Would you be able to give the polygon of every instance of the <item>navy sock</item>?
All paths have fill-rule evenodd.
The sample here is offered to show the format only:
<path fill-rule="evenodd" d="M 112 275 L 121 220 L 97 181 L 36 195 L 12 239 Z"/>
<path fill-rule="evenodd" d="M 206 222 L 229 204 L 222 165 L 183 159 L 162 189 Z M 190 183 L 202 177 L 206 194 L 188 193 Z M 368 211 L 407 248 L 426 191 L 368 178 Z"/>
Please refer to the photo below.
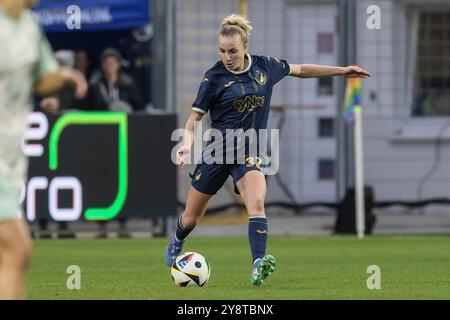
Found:
<path fill-rule="evenodd" d="M 251 250 L 253 260 L 253 263 L 256 259 L 264 257 L 265 253 L 268 236 L 268 229 L 267 218 L 262 216 L 257 217 L 250 217 L 249 220 L 248 233 Z"/>
<path fill-rule="evenodd" d="M 180 214 L 177 220 L 177 226 L 175 235 L 175 239 L 179 242 L 184 242 L 185 239 L 193 229 L 193 228 L 184 228 L 181 222 L 182 214 Z"/>

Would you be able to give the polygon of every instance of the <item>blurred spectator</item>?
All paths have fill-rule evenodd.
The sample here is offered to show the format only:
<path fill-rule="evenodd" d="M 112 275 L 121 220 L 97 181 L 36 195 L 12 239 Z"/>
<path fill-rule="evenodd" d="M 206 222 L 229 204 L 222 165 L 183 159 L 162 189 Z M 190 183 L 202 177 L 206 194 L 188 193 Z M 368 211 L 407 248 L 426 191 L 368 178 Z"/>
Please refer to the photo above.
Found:
<path fill-rule="evenodd" d="M 101 55 L 101 70 L 94 73 L 90 80 L 89 89 L 89 100 L 88 105 L 90 110 L 103 110 L 132 112 L 144 109 L 144 105 L 139 91 L 132 77 L 121 70 L 122 57 L 119 51 L 113 48 L 106 48 Z"/>
<path fill-rule="evenodd" d="M 87 102 L 87 96 L 83 99 L 76 99 L 75 94 L 74 88 L 70 87 L 66 87 L 61 90 L 56 94 L 52 96 L 47 97 L 41 100 L 40 105 L 41 109 L 48 112 L 53 113 L 59 110 L 84 109 Z M 74 51 L 68 50 L 60 50 L 55 52 L 55 56 L 60 66 L 75 67 L 75 61 L 76 55 Z"/>
<path fill-rule="evenodd" d="M 75 52 L 71 50 L 59 50 L 55 52 L 55 57 L 59 64 L 63 66 L 67 66 L 73 68 L 75 63 Z"/>
<path fill-rule="evenodd" d="M 84 75 L 85 79 L 90 80 L 92 73 L 92 60 L 91 55 L 88 51 L 81 49 L 75 50 L 74 59 L 74 68 L 79 71 Z M 88 105 L 89 101 L 87 95 L 83 100 L 77 100 L 74 107 L 77 109 L 81 109 L 85 110 L 88 109 Z"/>
<path fill-rule="evenodd" d="M 107 48 L 102 53 L 100 58 L 101 62 L 101 70 L 94 73 L 90 79 L 88 99 L 89 110 L 122 111 L 130 113 L 134 111 L 143 110 L 144 106 L 140 93 L 132 77 L 121 70 L 121 65 L 123 64 L 122 57 L 119 51 L 113 48 Z M 118 230 L 118 237 L 124 238 L 131 237 L 126 225 L 126 218 L 118 218 L 119 229 Z M 98 221 L 98 225 L 97 238 L 107 238 L 107 221 Z"/>
<path fill-rule="evenodd" d="M 74 67 L 74 68 L 78 70 L 84 75 L 86 79 L 90 79 L 90 78 L 92 74 L 92 59 L 90 54 L 87 50 L 80 49 L 76 51 L 75 50 Z"/>

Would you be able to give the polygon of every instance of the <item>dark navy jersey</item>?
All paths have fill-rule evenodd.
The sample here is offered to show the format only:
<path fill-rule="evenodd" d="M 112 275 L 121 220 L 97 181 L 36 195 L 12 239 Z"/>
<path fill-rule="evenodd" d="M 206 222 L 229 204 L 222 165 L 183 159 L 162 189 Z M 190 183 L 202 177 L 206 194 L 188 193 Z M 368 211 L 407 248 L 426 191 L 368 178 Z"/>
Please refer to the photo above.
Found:
<path fill-rule="evenodd" d="M 245 130 L 252 128 L 256 130 L 267 128 L 268 117 L 273 86 L 290 73 L 290 66 L 285 60 L 281 60 L 271 57 L 252 55 L 247 54 L 250 63 L 246 70 L 235 72 L 228 70 L 221 61 L 217 62 L 213 67 L 206 72 L 202 81 L 192 109 L 205 115 L 209 111 L 212 124 L 212 128 L 218 129 L 224 134 L 227 129 L 237 129 L 241 128 Z"/>

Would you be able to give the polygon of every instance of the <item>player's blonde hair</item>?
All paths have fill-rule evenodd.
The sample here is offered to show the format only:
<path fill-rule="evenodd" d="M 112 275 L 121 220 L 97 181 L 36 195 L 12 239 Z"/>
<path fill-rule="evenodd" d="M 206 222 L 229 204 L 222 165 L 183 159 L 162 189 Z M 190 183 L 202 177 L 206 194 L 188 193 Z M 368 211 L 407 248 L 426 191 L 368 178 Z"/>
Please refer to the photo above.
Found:
<path fill-rule="evenodd" d="M 252 29 L 251 23 L 244 17 L 240 15 L 233 14 L 224 18 L 222 21 L 220 30 L 219 35 L 226 36 L 232 36 L 235 34 L 240 34 L 243 43 L 247 43 Z"/>

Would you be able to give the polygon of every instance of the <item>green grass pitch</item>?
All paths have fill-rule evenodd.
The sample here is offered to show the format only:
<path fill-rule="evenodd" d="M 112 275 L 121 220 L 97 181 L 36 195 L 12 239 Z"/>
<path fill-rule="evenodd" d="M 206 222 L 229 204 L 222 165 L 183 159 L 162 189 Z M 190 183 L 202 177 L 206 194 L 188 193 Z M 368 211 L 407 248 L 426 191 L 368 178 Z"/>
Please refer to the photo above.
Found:
<path fill-rule="evenodd" d="M 360 241 L 353 236 L 301 237 L 270 236 L 267 251 L 277 258 L 276 272 L 260 288 L 250 285 L 250 252 L 247 237 L 192 237 L 187 242 L 183 251 L 195 251 L 205 255 L 211 266 L 211 278 L 203 288 L 177 288 L 171 280 L 170 268 L 163 264 L 163 255 L 167 239 L 139 239 L 73 240 L 35 240 L 32 264 L 27 276 L 27 299 L 207 299 L 284 299 L 450 299 L 450 236 L 372 236 Z M 66 271 L 69 265 L 78 265 L 81 270 L 81 290 L 67 290 L 66 282 L 70 275 Z M 367 289 L 367 280 L 371 275 L 366 272 L 369 265 L 378 265 L 381 270 L 381 289 Z"/>

